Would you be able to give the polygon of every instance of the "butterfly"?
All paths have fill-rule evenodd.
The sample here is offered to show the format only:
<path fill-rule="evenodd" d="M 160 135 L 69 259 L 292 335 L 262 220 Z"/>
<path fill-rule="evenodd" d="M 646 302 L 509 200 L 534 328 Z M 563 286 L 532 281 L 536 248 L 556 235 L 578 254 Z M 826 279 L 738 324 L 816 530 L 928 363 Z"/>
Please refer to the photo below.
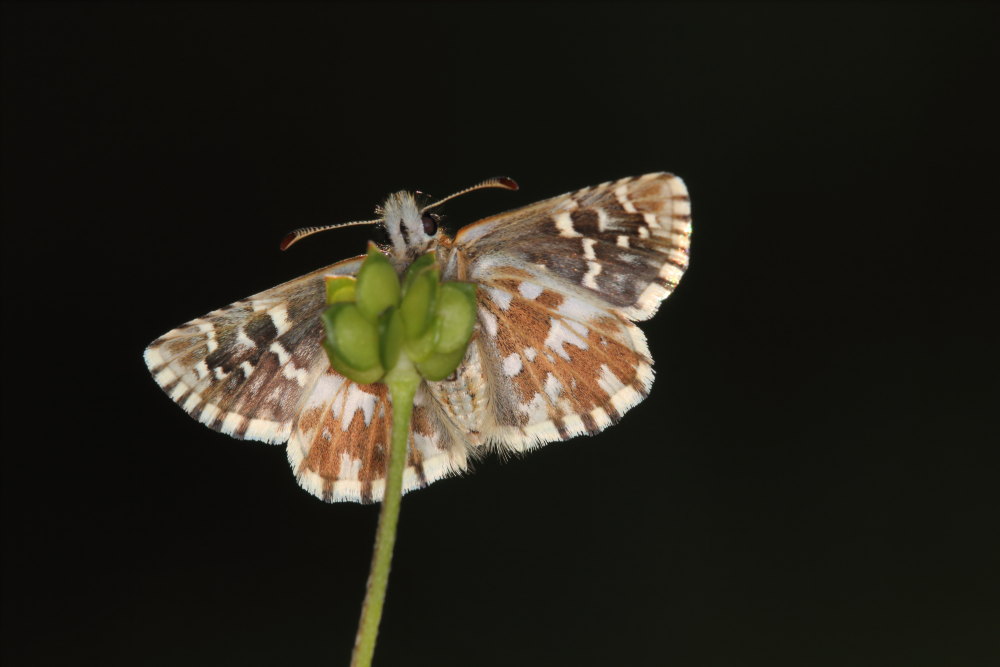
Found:
<path fill-rule="evenodd" d="M 345 224 L 380 224 L 391 241 L 380 248 L 401 273 L 419 255 L 435 250 L 443 279 L 476 282 L 478 319 L 465 359 L 449 379 L 421 384 L 415 399 L 403 484 L 404 492 L 468 470 L 471 461 L 489 452 L 520 453 L 554 441 L 602 431 L 648 395 L 654 376 L 646 336 L 633 322 L 651 318 L 687 269 L 691 229 L 690 202 L 683 180 L 669 173 L 652 173 L 585 188 L 474 222 L 449 237 L 431 209 L 456 196 L 483 187 L 518 189 L 512 179 L 492 179 L 432 204 L 419 192 L 392 193 L 377 210 L 379 220 Z M 287 457 L 300 486 L 325 501 L 375 502 L 383 498 L 392 410 L 385 384 L 358 385 L 332 370 L 322 345 L 326 278 L 355 275 L 364 259 L 363 255 L 328 266 L 194 319 L 154 340 L 144 352 L 145 363 L 162 389 L 191 416 L 211 428 L 237 438 L 287 444 Z M 283 248 L 305 236 L 330 227 L 298 229 L 283 241 Z"/>

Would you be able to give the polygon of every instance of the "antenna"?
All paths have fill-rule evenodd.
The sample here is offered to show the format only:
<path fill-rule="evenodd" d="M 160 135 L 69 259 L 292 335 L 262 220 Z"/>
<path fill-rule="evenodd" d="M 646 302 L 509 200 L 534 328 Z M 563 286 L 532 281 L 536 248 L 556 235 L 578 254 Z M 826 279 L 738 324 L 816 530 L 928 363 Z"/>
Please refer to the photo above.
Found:
<path fill-rule="evenodd" d="M 280 244 L 280 248 L 283 252 L 295 243 L 304 238 L 320 232 L 343 227 L 384 223 L 384 218 L 372 219 L 374 220 L 354 221 L 323 226 L 315 226 L 305 227 L 294 230 L 284 237 Z M 423 208 L 421 214 L 459 196 L 481 189 L 496 188 L 514 191 L 519 189 L 518 184 L 512 179 L 508 177 L 496 177 L 484 181 L 446 197 Z M 376 207 L 376 214 L 382 214 L 382 207 Z"/>
<path fill-rule="evenodd" d="M 519 189 L 518 184 L 512 179 L 508 177 L 496 177 L 484 181 L 439 200 L 423 208 L 421 214 L 448 201 L 468 193 L 481 189 L 496 188 L 514 191 Z"/>
<path fill-rule="evenodd" d="M 383 219 L 377 219 L 362 221 L 354 221 L 323 226 L 315 226 L 305 227 L 294 230 L 284 237 L 280 244 L 280 249 L 283 251 L 288 249 L 291 245 L 304 238 L 320 232 L 343 227 L 383 223 Z"/>

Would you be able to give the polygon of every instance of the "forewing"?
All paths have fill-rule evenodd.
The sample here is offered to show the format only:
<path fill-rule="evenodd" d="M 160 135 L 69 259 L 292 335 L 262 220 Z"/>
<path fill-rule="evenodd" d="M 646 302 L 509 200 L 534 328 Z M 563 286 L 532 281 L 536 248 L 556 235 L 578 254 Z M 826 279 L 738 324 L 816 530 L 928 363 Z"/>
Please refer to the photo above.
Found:
<path fill-rule="evenodd" d="M 319 270 L 207 314 L 163 335 L 148 346 L 143 356 L 156 381 L 170 397 L 194 418 L 214 429 L 236 437 L 276 443 L 285 442 L 291 434 L 293 421 L 303 396 L 329 364 L 320 343 L 324 332 L 319 316 L 325 305 L 324 275 L 350 275 L 356 273 L 364 257 L 356 257 Z"/>
<path fill-rule="evenodd" d="M 303 405 L 288 444 L 289 461 L 301 487 L 328 502 L 346 501 L 369 502 L 381 500 L 384 494 L 387 459 L 391 437 L 391 401 L 385 384 L 358 385 L 329 368 L 319 378 Z M 430 398 L 424 384 L 417 392 L 410 424 L 407 463 L 403 479 L 403 491 L 407 492 L 466 469 L 466 451 L 462 440 L 455 438 L 437 403 Z"/>
<path fill-rule="evenodd" d="M 484 284 L 501 277 L 519 278 L 506 270 L 511 267 L 532 273 L 538 285 L 607 305 L 631 320 L 646 320 L 656 312 L 660 303 L 676 286 L 688 264 L 688 252 L 691 229 L 690 202 L 683 181 L 670 173 L 654 173 L 598 185 L 485 219 L 458 231 L 454 244 L 465 264 L 462 271 L 465 279 Z"/>

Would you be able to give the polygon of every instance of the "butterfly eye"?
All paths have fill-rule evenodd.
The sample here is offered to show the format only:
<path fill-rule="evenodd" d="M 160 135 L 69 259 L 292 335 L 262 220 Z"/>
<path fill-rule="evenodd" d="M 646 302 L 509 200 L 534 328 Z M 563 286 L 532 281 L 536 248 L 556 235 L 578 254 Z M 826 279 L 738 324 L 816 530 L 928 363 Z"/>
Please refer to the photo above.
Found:
<path fill-rule="evenodd" d="M 424 232 L 429 236 L 433 236 L 436 232 L 438 223 L 434 216 L 426 213 L 422 215 L 422 221 Z"/>

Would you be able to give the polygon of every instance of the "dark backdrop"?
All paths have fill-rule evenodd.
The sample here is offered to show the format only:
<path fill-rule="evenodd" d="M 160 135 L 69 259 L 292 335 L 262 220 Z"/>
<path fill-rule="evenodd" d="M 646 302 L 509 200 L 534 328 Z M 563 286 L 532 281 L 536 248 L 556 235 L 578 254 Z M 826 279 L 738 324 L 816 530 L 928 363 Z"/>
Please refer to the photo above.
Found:
<path fill-rule="evenodd" d="M 695 216 L 691 271 L 645 330 L 659 371 L 652 395 L 613 428 L 504 463 L 488 458 L 467 478 L 443 481 L 407 497 L 377 660 L 381 665 L 988 665 L 998 661 L 997 386 L 994 276 L 997 238 L 996 11 L 987 5 L 528 5 L 191 5 L 5 5 L 3 12 L 3 655 L 5 664 L 198 665 L 347 664 L 367 571 L 377 506 L 325 505 L 297 488 L 281 448 L 232 440 L 192 421 L 157 389 L 140 359 L 144 345 L 166 330 L 216 307 L 361 251 L 371 229 L 355 228 L 315 238 L 282 255 L 276 242 L 293 227 L 366 217 L 387 192 L 407 187 L 442 195 L 494 174 L 515 176 L 522 191 L 481 193 L 447 206 L 451 225 L 604 180 L 659 170 L 675 171 L 689 183 Z"/>

